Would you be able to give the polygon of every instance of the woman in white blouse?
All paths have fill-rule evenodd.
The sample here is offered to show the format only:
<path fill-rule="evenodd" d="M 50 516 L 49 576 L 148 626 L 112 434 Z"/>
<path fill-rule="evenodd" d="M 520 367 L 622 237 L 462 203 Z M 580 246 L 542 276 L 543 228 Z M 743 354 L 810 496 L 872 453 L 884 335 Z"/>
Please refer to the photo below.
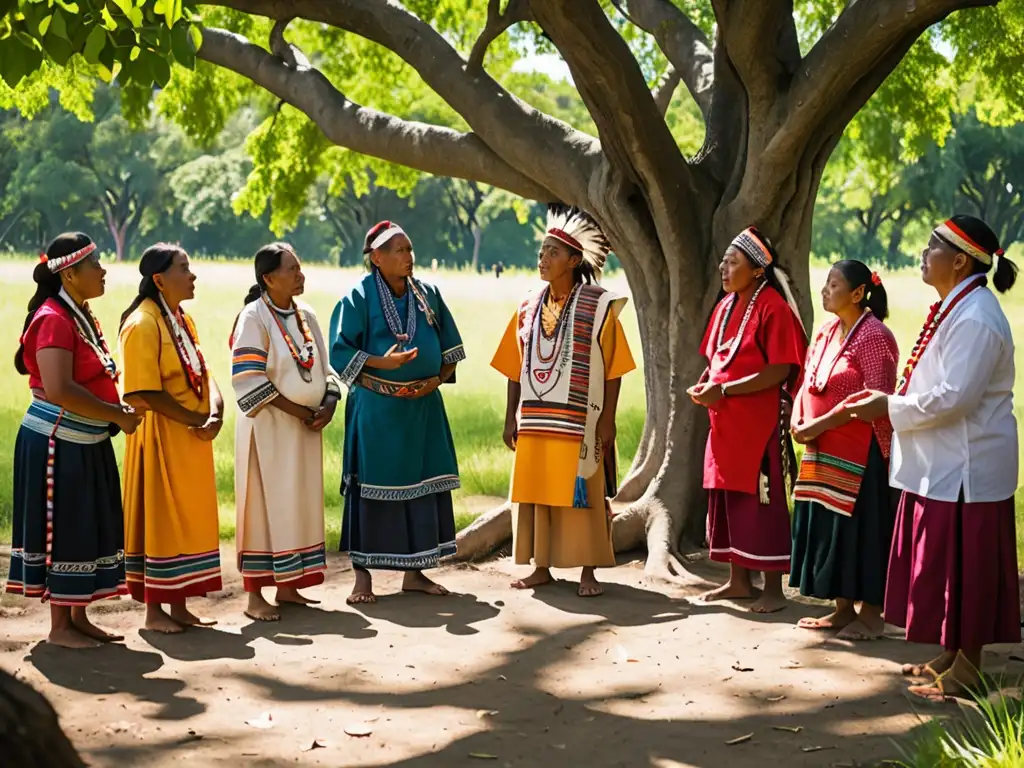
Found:
<path fill-rule="evenodd" d="M 1017 269 L 1002 253 L 997 237 L 983 221 L 970 216 L 955 216 L 935 229 L 922 256 L 922 280 L 937 291 L 940 301 L 934 304 L 893 396 L 871 391 L 852 396 L 846 407 L 853 416 L 870 422 L 888 414 L 894 429 L 890 480 L 902 492 L 889 566 L 885 605 L 885 621 L 906 628 L 907 641 L 943 645 L 944 653 L 926 664 L 904 666 L 903 674 L 928 681 L 909 690 L 928 699 L 960 694 L 979 683 L 983 646 L 996 643 L 1015 643 L 1021 640 L 1013 495 L 1018 477 L 1017 427 L 1013 409 L 1014 346 L 1009 323 L 987 283 L 994 264 L 993 286 L 1002 294 L 1014 285 Z"/>

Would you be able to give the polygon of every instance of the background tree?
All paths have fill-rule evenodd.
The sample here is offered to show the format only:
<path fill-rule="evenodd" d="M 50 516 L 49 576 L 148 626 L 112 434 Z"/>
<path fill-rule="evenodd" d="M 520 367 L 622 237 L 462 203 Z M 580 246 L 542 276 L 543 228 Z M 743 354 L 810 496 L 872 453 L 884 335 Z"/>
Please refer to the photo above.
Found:
<path fill-rule="evenodd" d="M 669 578 L 683 570 L 677 553 L 682 534 L 697 538 L 705 506 L 699 471 L 707 418 L 684 394 L 704 366 L 695 351 L 719 287 L 715 264 L 735 233 L 755 222 L 774 240 L 799 285 L 801 305 L 809 315 L 808 264 L 814 203 L 825 164 L 851 121 L 890 75 L 925 96 L 933 83 L 981 75 L 1007 111 L 1021 111 L 1017 73 L 1024 44 L 1022 0 L 860 0 L 848 4 L 833 0 L 500 0 L 467 4 L 459 0 L 408 0 L 404 5 L 376 0 L 227 0 L 205 6 L 202 23 L 181 3 L 84 0 L 52 13 L 46 5 L 19 0 L 3 22 L 15 34 L 0 35 L 0 75 L 11 84 L 69 61 L 76 50 L 102 74 L 141 84 L 169 84 L 168 59 L 191 67 L 190 41 L 201 35 L 200 66 L 176 79 L 160 96 L 161 108 L 202 138 L 258 89 L 288 104 L 253 133 L 254 169 L 239 205 L 270 200 L 272 225 L 296 220 L 323 162 L 338 162 L 339 147 L 420 172 L 477 181 L 538 201 L 560 200 L 590 209 L 601 221 L 629 277 L 641 329 L 648 410 L 647 425 L 631 475 L 622 485 L 621 498 L 637 502 L 614 522 L 617 547 L 649 544 L 648 572 Z M 564 60 L 596 132 L 534 107 L 512 67 L 525 48 L 556 50 Z M 704 124 L 704 143 L 694 156 L 682 150 L 664 114 L 676 78 L 686 87 Z M 948 131 L 948 112 L 937 112 L 913 130 Z M 916 106 L 900 101 L 892 118 Z M 259 151 L 275 143 L 281 152 Z"/>

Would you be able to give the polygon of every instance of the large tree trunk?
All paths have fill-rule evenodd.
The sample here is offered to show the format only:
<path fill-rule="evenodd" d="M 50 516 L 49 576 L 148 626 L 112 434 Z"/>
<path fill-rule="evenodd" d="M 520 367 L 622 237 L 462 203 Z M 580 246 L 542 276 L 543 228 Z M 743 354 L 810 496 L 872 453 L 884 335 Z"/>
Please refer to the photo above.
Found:
<path fill-rule="evenodd" d="M 4 764 L 24 768 L 85 768 L 85 763 L 81 759 L 60 726 L 55 711 L 46 698 L 25 683 L 0 670 L 0 753 L 4 758 Z"/>
<path fill-rule="evenodd" d="M 480 255 L 483 233 L 483 228 L 478 224 L 470 225 L 474 243 L 472 257 L 472 268 L 475 273 L 481 273 L 480 260 Z"/>

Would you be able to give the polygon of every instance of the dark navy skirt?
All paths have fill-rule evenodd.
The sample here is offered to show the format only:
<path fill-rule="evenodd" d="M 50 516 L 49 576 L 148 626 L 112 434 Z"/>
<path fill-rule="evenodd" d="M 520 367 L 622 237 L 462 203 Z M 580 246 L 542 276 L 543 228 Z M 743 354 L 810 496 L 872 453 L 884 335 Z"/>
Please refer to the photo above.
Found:
<path fill-rule="evenodd" d="M 127 593 L 124 564 L 124 529 L 120 480 L 108 425 L 67 413 L 48 403 L 36 399 L 27 411 L 15 441 L 13 531 L 10 571 L 6 592 L 40 598 L 61 606 L 84 606 L 94 601 Z M 52 468 L 50 451 L 51 433 L 53 437 Z"/>

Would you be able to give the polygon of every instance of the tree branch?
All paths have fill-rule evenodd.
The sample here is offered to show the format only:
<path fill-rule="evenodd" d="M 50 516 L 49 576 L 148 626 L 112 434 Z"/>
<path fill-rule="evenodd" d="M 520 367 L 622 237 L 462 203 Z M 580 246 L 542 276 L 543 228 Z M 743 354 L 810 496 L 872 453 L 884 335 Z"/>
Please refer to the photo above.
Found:
<path fill-rule="evenodd" d="M 706 118 L 711 108 L 713 84 L 714 56 L 711 45 L 700 28 L 681 10 L 669 0 L 614 0 L 615 6 L 634 24 L 654 37 L 662 51 L 672 64 Z"/>
<path fill-rule="evenodd" d="M 327 24 L 363 37 L 392 51 L 413 68 L 426 84 L 467 121 L 476 136 L 507 164 L 545 190 L 550 199 L 560 199 L 569 203 L 585 201 L 590 177 L 600 162 L 600 148 L 594 138 L 528 105 L 508 92 L 484 72 L 469 73 L 463 59 L 440 33 L 397 3 L 371 0 L 213 0 L 213 4 L 278 20 L 292 17 Z M 483 182 L 507 188 L 504 184 L 479 178 Z"/>
<path fill-rule="evenodd" d="M 925 30 L 959 8 L 995 5 L 998 0 L 918 0 L 897 2 L 893 0 L 860 0 L 846 5 L 844 10 L 803 59 L 789 89 L 785 105 L 786 117 L 781 130 L 768 148 L 769 157 L 782 157 L 805 145 L 833 113 L 840 112 L 852 118 Z"/>
<path fill-rule="evenodd" d="M 531 16 L 528 0 L 510 0 L 504 13 L 500 13 L 500 0 L 489 0 L 488 7 L 487 20 L 484 28 L 471 51 L 467 65 L 467 70 L 472 73 L 479 72 L 482 68 L 486 52 L 490 44 L 514 24 L 530 20 Z"/>
<path fill-rule="evenodd" d="M 321 129 L 329 140 L 354 151 L 432 174 L 477 180 L 503 188 L 527 198 L 545 201 L 553 198 L 552 192 L 515 170 L 496 155 L 475 135 L 428 124 L 403 120 L 359 105 L 349 100 L 315 69 L 294 69 L 260 47 L 233 33 L 208 28 L 203 30 L 203 43 L 198 53 L 200 58 L 240 74 L 307 114 Z"/>
<path fill-rule="evenodd" d="M 652 93 L 652 96 L 659 111 L 663 118 L 666 115 L 675 92 L 681 81 L 681 77 L 674 67 L 670 65 L 663 75 L 660 81 Z"/>

